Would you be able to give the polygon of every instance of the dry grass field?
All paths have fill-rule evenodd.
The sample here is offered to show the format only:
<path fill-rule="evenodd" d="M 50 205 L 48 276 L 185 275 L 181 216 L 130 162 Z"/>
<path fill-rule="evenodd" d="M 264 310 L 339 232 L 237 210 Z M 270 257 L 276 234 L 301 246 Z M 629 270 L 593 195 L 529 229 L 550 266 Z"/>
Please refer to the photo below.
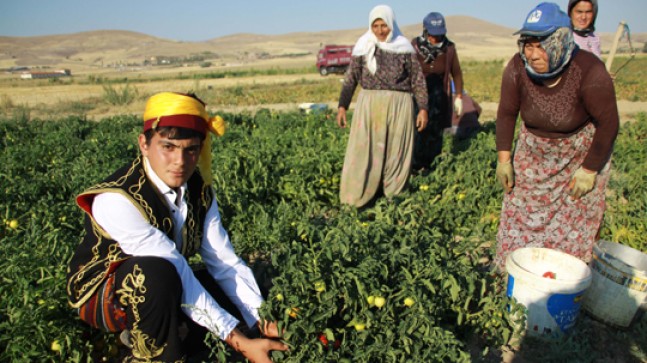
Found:
<path fill-rule="evenodd" d="M 93 120 L 116 114 L 140 113 L 146 96 L 161 91 L 220 90 L 236 87 L 280 86 L 304 83 L 328 82 L 340 76 L 321 77 L 313 71 L 316 54 L 321 44 L 351 44 L 364 32 L 365 28 L 311 33 L 292 33 L 280 35 L 237 34 L 200 42 L 182 42 L 152 37 L 144 34 L 124 31 L 98 31 L 37 37 L 0 37 L 0 70 L 26 66 L 35 71 L 62 69 L 71 69 L 72 77 L 44 80 L 21 80 L 19 71 L 0 74 L 0 112 L 17 108 L 29 111 L 31 117 L 49 118 L 82 113 Z M 456 42 L 461 62 L 500 62 L 501 68 L 516 50 L 515 38 L 512 34 L 515 30 L 466 16 L 452 16 L 447 18 L 450 39 Z M 286 99 L 281 101 L 263 105 L 245 104 L 210 103 L 211 108 L 228 111 L 253 110 L 259 107 L 279 109 L 296 108 L 299 100 Z M 138 96 L 131 102 L 115 106 L 102 101 L 107 84 L 119 91 L 126 85 L 136 90 Z M 633 100 L 621 101 L 621 112 L 629 117 L 636 112 L 647 111 L 647 104 Z M 486 119 L 492 119 L 496 108 L 494 101 L 499 95 L 490 95 L 480 100 Z M 403 33 L 411 39 L 420 33 L 420 24 L 402 26 Z M 474 74 L 466 75 L 468 91 L 479 82 L 493 82 Z M 145 64 L 165 57 L 180 59 L 172 65 L 155 65 Z M 641 50 L 647 34 L 633 34 L 634 47 Z M 603 33 L 603 52 L 611 46 L 613 34 Z M 201 75 L 226 72 L 244 72 L 236 76 L 208 77 Z M 325 99 L 314 99 L 309 102 L 324 102 L 334 106 L 337 98 L 329 96 Z M 303 70 L 300 72 L 270 72 L 289 69 Z M 209 63 L 188 61 L 197 57 Z M 245 71 L 251 69 L 259 71 L 246 76 Z"/>

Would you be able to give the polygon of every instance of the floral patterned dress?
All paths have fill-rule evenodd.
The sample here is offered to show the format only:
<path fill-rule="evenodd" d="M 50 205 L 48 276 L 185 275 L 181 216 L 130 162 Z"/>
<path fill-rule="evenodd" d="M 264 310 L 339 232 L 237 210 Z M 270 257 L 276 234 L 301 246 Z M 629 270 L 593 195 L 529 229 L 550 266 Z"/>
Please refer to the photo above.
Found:
<path fill-rule="evenodd" d="M 515 172 L 515 185 L 511 192 L 504 196 L 499 228 L 497 237 L 498 243 L 495 263 L 504 268 L 508 254 L 520 247 L 543 247 L 559 250 L 588 262 L 602 221 L 605 208 L 605 189 L 609 178 L 610 160 L 597 175 L 593 190 L 575 201 L 570 197 L 568 187 L 572 176 L 582 163 L 590 146 L 595 128 L 590 123 L 580 132 L 568 138 L 562 139 L 541 138 L 532 134 L 522 125 L 513 160 Z"/>
<path fill-rule="evenodd" d="M 597 240 L 605 209 L 605 191 L 609 176 L 611 155 L 618 129 L 619 119 L 613 83 L 602 62 L 595 55 L 580 50 L 573 58 L 555 85 L 548 87 L 530 79 L 521 58 L 518 54 L 512 58 L 503 74 L 499 107 L 497 114 L 497 151 L 511 151 L 514 137 L 515 126 L 520 115 L 522 120 L 513 155 L 514 185 L 512 191 L 504 196 L 497 239 L 496 266 L 501 269 L 505 268 L 506 259 L 512 251 L 525 247 L 541 247 L 555 249 L 577 257 L 586 262 L 590 260 L 593 245 Z M 593 190 L 576 200 L 570 197 L 570 186 L 574 173 L 581 167 L 598 172 Z"/>

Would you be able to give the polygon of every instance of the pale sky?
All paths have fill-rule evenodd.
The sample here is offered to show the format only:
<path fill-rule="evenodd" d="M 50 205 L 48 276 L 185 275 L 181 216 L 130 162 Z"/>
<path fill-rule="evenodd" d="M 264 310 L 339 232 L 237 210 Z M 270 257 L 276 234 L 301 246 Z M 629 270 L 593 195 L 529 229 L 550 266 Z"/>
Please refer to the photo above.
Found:
<path fill-rule="evenodd" d="M 367 26 L 369 12 L 375 5 L 388 4 L 394 9 L 397 21 L 401 26 L 419 23 L 428 12 L 436 11 L 446 15 L 467 15 L 500 25 L 516 29 L 520 27 L 527 13 L 541 1 L 519 0 L 405 0 L 388 2 L 361 0 L 320 0 L 316 2 L 307 0 L 230 0 L 226 1 L 214 0 L 102 0 L 0 0 L 0 36 L 34 36 L 72 33 L 95 30 L 128 30 L 177 41 L 201 41 L 237 33 L 278 34 L 361 28 Z M 615 32 L 619 22 L 625 20 L 633 33 L 647 32 L 647 0 L 598 0 L 600 10 L 596 24 L 597 30 L 603 32 Z M 567 7 L 568 0 L 555 1 L 563 10 Z"/>

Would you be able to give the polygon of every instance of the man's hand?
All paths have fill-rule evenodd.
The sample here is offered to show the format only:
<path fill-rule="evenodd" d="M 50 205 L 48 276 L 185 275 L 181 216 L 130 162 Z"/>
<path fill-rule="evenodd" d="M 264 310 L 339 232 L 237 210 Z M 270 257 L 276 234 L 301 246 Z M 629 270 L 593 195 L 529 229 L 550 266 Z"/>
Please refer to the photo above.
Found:
<path fill-rule="evenodd" d="M 418 132 L 422 132 L 426 127 L 428 122 L 428 111 L 423 109 L 421 109 L 418 113 L 416 120 L 416 125 Z"/>
<path fill-rule="evenodd" d="M 284 351 L 288 350 L 288 346 L 280 341 L 262 338 L 254 339 L 250 339 L 243 334 L 238 329 L 234 329 L 225 340 L 230 346 L 240 353 L 252 363 L 270 363 L 272 362 L 268 354 L 273 350 Z"/>
<path fill-rule="evenodd" d="M 345 128 L 347 124 L 346 109 L 343 107 L 339 107 L 336 119 L 337 123 L 341 128 Z"/>
<path fill-rule="evenodd" d="M 283 332 L 279 332 L 278 326 L 276 322 L 274 321 L 273 321 L 262 320 L 258 322 L 258 327 L 262 335 L 268 338 L 280 338 Z"/>

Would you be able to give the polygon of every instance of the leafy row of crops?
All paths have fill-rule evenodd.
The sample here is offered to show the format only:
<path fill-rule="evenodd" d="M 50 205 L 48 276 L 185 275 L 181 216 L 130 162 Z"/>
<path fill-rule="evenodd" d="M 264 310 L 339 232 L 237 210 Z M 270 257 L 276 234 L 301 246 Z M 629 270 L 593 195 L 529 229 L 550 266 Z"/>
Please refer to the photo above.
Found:
<path fill-rule="evenodd" d="M 214 143 L 214 183 L 225 223 L 237 250 L 253 267 L 268 298 L 261 314 L 281 322 L 290 352 L 273 352 L 275 362 L 355 361 L 360 362 L 454 362 L 499 360 L 499 348 L 512 334 L 500 277 L 489 274 L 488 263 L 493 250 L 502 194 L 494 178 L 495 149 L 493 124 L 487 124 L 473 139 L 461 140 L 446 138 L 443 151 L 432 173 L 412 177 L 410 189 L 394 199 L 381 198 L 371 207 L 359 210 L 340 205 L 337 194 L 348 131 L 335 126 L 329 114 L 274 113 L 264 110 L 253 116 L 246 114 L 225 115 L 229 123 L 228 133 Z M 88 329 L 65 302 L 65 274 L 67 262 L 82 233 L 80 211 L 74 206 L 73 196 L 137 155 L 135 143 L 142 121 L 130 115 L 93 122 L 78 118 L 59 120 L 0 120 L 0 209 L 4 214 L 4 226 L 0 226 L 0 268 L 3 272 L 0 288 L 0 362 L 62 361 L 83 362 L 116 356 L 115 337 Z M 603 237 L 645 251 L 645 224 L 647 212 L 646 152 L 647 116 L 642 114 L 636 122 L 623 125 L 616 147 Z M 576 329 L 574 334 L 554 350 L 540 350 L 540 358 L 594 363 L 597 341 Z M 644 319 L 628 332 L 609 332 L 639 359 L 646 359 L 647 323 Z M 228 350 L 219 355 L 222 360 L 232 352 Z"/>

